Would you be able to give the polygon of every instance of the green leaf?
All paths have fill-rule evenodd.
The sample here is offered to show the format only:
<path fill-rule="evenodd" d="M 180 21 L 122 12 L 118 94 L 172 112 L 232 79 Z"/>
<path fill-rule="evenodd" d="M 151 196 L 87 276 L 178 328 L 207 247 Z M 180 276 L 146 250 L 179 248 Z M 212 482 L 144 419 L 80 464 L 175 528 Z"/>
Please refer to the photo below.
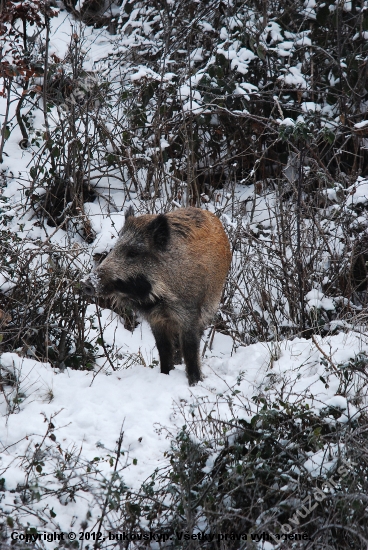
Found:
<path fill-rule="evenodd" d="M 125 13 L 129 15 L 132 12 L 134 3 L 132 2 L 127 2 L 124 7 L 124 9 Z"/>
<path fill-rule="evenodd" d="M 9 516 L 7 518 L 7 525 L 11 528 L 15 527 L 14 526 L 14 522 L 13 519 Z"/>
<path fill-rule="evenodd" d="M 217 65 L 218 65 L 223 67 L 227 65 L 227 59 L 222 53 L 218 53 L 216 57 L 216 61 Z"/>
<path fill-rule="evenodd" d="M 265 47 L 263 45 L 259 45 L 257 49 L 257 54 L 260 59 L 264 61 L 266 60 L 266 59 L 265 55 L 266 51 Z"/>
<path fill-rule="evenodd" d="M 328 17 L 330 13 L 329 7 L 326 3 L 322 8 L 318 9 L 316 16 L 317 23 L 321 26 L 325 26 L 327 22 Z"/>
<path fill-rule="evenodd" d="M 331 145 L 334 143 L 336 135 L 335 137 L 335 135 L 332 131 L 326 128 L 325 128 L 323 132 L 323 136 L 326 141 Z"/>

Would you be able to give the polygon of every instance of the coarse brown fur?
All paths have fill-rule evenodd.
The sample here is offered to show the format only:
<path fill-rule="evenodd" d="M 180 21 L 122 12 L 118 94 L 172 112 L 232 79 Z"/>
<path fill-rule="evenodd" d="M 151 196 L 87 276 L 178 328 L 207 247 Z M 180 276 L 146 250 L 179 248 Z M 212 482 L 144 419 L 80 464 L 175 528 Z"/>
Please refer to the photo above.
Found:
<path fill-rule="evenodd" d="M 128 301 L 147 319 L 154 334 L 160 357 L 161 372 L 168 374 L 174 365 L 174 355 L 179 361 L 182 352 L 186 365 L 189 383 L 194 384 L 201 379 L 199 352 L 200 338 L 205 328 L 216 313 L 231 260 L 229 241 L 221 223 L 215 215 L 205 210 L 194 208 L 184 208 L 166 214 L 134 216 L 132 209 L 127 210 L 125 224 L 115 247 L 90 277 L 84 280 L 85 290 L 90 294 L 115 296 L 117 300 Z"/>

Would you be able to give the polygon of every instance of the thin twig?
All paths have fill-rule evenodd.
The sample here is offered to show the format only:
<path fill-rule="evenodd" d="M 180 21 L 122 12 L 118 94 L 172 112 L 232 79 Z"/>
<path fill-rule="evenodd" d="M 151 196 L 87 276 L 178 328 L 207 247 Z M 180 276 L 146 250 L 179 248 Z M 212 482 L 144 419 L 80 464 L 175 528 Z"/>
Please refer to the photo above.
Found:
<path fill-rule="evenodd" d="M 101 533 L 102 524 L 106 514 L 106 511 L 110 496 L 112 488 L 113 483 L 115 480 L 117 468 L 118 467 L 121 450 L 124 434 L 123 430 L 124 422 L 123 420 L 117 445 L 116 456 L 114 468 L 108 487 L 103 507 L 101 513 L 100 520 L 98 524 L 97 533 Z M 94 550 L 97 550 L 99 543 L 99 539 L 97 538 L 94 545 Z"/>
<path fill-rule="evenodd" d="M 313 334 L 312 337 L 311 337 L 314 344 L 317 348 L 319 351 L 328 362 L 336 373 L 337 374 L 340 376 L 340 372 L 339 371 L 332 361 L 322 349 L 317 342 Z"/>

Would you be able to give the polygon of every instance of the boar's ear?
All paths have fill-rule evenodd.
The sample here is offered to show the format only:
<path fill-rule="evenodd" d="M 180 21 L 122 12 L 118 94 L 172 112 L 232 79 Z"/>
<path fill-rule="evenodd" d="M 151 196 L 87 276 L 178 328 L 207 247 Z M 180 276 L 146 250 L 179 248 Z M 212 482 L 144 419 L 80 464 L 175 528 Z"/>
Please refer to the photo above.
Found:
<path fill-rule="evenodd" d="M 157 248 L 161 250 L 165 249 L 168 243 L 170 235 L 170 231 L 169 224 L 167 218 L 164 214 L 160 214 L 150 223 L 148 228 L 152 235 L 154 243 Z"/>
<path fill-rule="evenodd" d="M 134 209 L 132 205 L 131 205 L 126 209 L 125 214 L 125 221 L 130 217 L 134 217 Z"/>
<path fill-rule="evenodd" d="M 122 228 L 120 229 L 119 233 L 119 237 L 121 237 L 124 232 L 124 230 L 128 224 L 129 222 L 129 218 L 134 218 L 134 209 L 132 205 L 131 205 L 125 210 L 124 215 L 124 224 Z"/>
<path fill-rule="evenodd" d="M 125 219 L 124 226 L 121 228 L 119 232 L 119 236 L 122 236 L 124 230 L 129 222 L 129 218 L 133 218 L 135 214 L 134 215 L 134 210 L 132 205 L 130 205 L 125 211 L 124 215 Z"/>

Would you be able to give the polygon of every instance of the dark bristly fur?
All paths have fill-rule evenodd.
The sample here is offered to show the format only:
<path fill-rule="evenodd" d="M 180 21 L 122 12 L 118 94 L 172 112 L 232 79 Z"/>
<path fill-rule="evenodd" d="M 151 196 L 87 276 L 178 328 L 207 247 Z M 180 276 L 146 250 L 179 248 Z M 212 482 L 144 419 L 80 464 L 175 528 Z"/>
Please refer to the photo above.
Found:
<path fill-rule="evenodd" d="M 135 216 L 130 206 L 125 215 L 125 224 L 115 247 L 95 271 L 94 277 L 83 281 L 86 293 L 113 297 L 119 301 L 127 301 L 148 320 L 155 338 L 160 358 L 161 372 L 167 374 L 184 355 L 189 383 L 194 384 L 201 380 L 199 352 L 201 335 L 217 310 L 231 259 L 230 246 L 222 224 L 213 213 L 195 208 L 180 209 L 167 214 Z M 91 282 L 97 279 L 98 283 L 96 289 Z"/>

